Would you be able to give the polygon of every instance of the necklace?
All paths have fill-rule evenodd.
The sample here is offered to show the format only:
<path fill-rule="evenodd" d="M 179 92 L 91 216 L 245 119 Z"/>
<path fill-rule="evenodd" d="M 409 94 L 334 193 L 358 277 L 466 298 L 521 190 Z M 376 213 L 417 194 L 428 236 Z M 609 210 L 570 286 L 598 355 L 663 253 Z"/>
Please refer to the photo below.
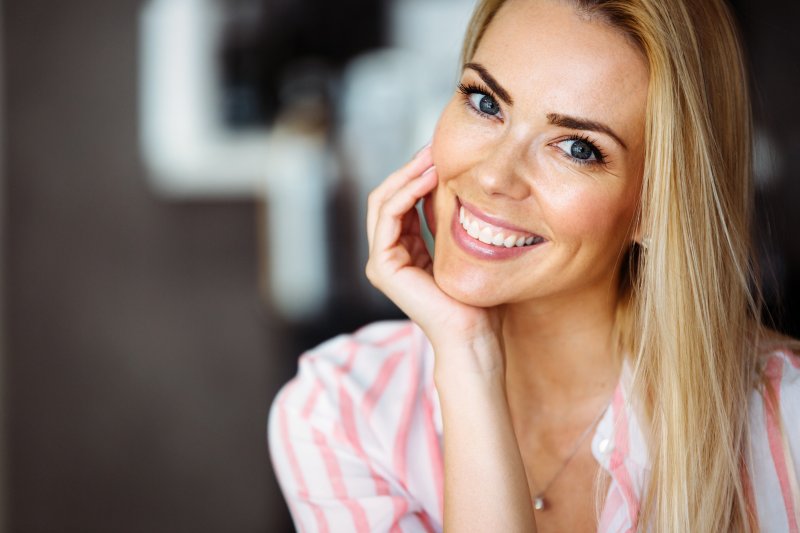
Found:
<path fill-rule="evenodd" d="M 573 446 L 572 450 L 559 468 L 542 490 L 538 491 L 533 500 L 534 509 L 538 511 L 543 511 L 549 508 L 548 502 L 545 498 L 545 494 L 550 487 L 564 470 L 576 454 L 582 443 L 590 432 L 599 421 L 610 405 L 610 401 L 592 421 L 589 425 L 578 438 Z"/>

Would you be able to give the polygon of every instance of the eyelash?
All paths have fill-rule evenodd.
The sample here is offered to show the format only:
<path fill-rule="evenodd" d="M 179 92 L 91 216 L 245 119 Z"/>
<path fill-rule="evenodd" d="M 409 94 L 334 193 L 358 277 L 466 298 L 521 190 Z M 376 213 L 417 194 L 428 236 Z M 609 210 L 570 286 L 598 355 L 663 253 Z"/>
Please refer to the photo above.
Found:
<path fill-rule="evenodd" d="M 559 150 L 564 156 L 574 163 L 584 166 L 607 165 L 607 156 L 605 152 L 597 146 L 597 144 L 587 136 L 582 134 L 574 134 L 558 141 L 556 144 L 566 141 L 581 141 L 587 143 L 595 156 L 596 160 L 583 160 L 576 158 L 560 149 Z M 488 96 L 496 101 L 498 100 L 487 87 L 472 83 L 459 83 L 457 91 L 463 95 L 463 101 L 467 108 L 481 117 L 491 119 L 497 117 L 494 115 L 490 115 L 475 107 L 470 100 L 470 96 L 476 93 L 482 94 Z"/>
<path fill-rule="evenodd" d="M 473 105 L 470 99 L 470 96 L 476 93 L 482 94 L 491 97 L 496 103 L 497 99 L 488 88 L 471 83 L 460 83 L 458 86 L 458 90 L 463 96 L 463 101 L 468 108 L 480 116 L 486 118 L 495 118 L 495 116 L 485 113 Z"/>
<path fill-rule="evenodd" d="M 565 157 L 574 162 L 581 165 L 606 165 L 608 162 L 606 153 L 598 147 L 596 143 L 587 136 L 582 134 L 573 134 L 561 140 L 556 144 L 566 141 L 581 141 L 587 144 L 595 155 L 596 160 L 584 160 L 576 158 L 569 154 L 559 149 Z"/>

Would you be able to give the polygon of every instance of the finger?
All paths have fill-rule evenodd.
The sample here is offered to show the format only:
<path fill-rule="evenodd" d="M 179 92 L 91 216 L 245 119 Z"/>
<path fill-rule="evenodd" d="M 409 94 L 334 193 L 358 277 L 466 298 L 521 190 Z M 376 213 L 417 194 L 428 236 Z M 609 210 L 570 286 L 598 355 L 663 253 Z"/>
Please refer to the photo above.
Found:
<path fill-rule="evenodd" d="M 421 224 L 418 212 L 417 211 L 417 206 L 415 204 L 415 208 L 409 211 L 404 219 L 403 224 L 403 229 L 404 233 L 412 235 L 421 235 Z"/>
<path fill-rule="evenodd" d="M 377 217 L 377 213 L 381 205 L 401 188 L 414 179 L 432 167 L 432 162 L 429 155 L 430 149 L 425 148 L 422 155 L 389 177 L 376 189 L 371 192 L 368 199 L 367 220 L 367 231 L 368 235 L 372 233 Z"/>
<path fill-rule="evenodd" d="M 420 255 L 415 258 L 415 266 L 429 273 L 432 273 L 432 260 L 429 255 Z"/>
<path fill-rule="evenodd" d="M 383 195 L 388 197 L 401 188 L 404 184 L 418 176 L 428 169 L 433 163 L 431 144 L 429 143 L 422 148 L 402 167 L 394 172 L 375 189 L 378 191 L 378 196 Z"/>
<path fill-rule="evenodd" d="M 416 267 L 425 270 L 433 261 L 421 236 L 417 236 L 403 235 L 399 240 L 399 244 L 398 248 L 403 248 L 407 256 L 404 265 Z"/>
<path fill-rule="evenodd" d="M 379 206 L 388 198 L 407 183 L 420 175 L 433 165 L 430 143 L 419 151 L 412 160 L 389 176 L 375 189 L 370 194 L 368 198 L 367 230 L 369 234 L 374 224 Z"/>
<path fill-rule="evenodd" d="M 380 207 L 370 242 L 370 249 L 386 249 L 395 244 L 402 233 L 404 218 L 414 207 L 417 201 L 423 196 L 435 188 L 438 182 L 438 177 L 434 166 L 417 179 L 408 183 L 399 190 Z"/>
<path fill-rule="evenodd" d="M 413 264 L 419 268 L 427 270 L 432 261 L 432 259 L 429 253 L 422 237 L 418 237 L 410 244 L 410 251 L 412 258 Z"/>
<path fill-rule="evenodd" d="M 383 238 L 381 247 L 385 248 L 394 245 L 399 237 L 406 232 L 411 215 L 416 215 L 414 207 L 420 196 L 435 188 L 438 178 L 433 167 L 416 179 L 408 183 L 380 206 L 377 212 L 375 222 L 368 237 L 370 250 L 374 249 L 379 226 Z"/>
<path fill-rule="evenodd" d="M 432 190 L 438 181 L 435 171 L 435 167 L 430 167 L 424 173 L 408 183 L 382 204 L 370 208 L 368 219 L 368 239 L 369 249 L 372 250 L 374 241 L 374 236 L 380 215 L 381 211 L 389 204 L 395 207 L 390 211 L 396 218 L 400 225 L 399 232 L 403 232 L 407 225 L 405 214 L 409 213 L 418 199 L 416 190 Z"/>

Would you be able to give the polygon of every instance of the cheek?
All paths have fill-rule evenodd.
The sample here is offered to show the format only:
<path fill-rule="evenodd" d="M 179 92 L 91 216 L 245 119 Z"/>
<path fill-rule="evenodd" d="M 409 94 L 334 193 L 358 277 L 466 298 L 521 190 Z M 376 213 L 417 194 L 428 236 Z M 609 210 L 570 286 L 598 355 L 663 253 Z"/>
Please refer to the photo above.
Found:
<path fill-rule="evenodd" d="M 631 225 L 638 201 L 640 179 L 633 168 L 614 168 L 612 173 L 573 168 L 559 156 L 543 153 L 537 160 L 537 179 L 532 180 L 533 195 L 541 211 L 541 216 L 552 232 L 555 240 L 568 241 L 581 245 L 618 246 L 632 230 Z"/>
<path fill-rule="evenodd" d="M 475 163 L 472 159 L 474 155 L 485 142 L 476 129 L 475 125 L 468 120 L 462 107 L 463 103 L 454 98 L 444 110 L 437 124 L 433 138 L 432 151 L 433 161 L 438 173 L 440 187 L 444 185 L 450 180 L 466 172 Z"/>
<path fill-rule="evenodd" d="M 437 172 L 438 178 L 437 188 L 425 197 L 424 208 L 425 216 L 431 233 L 435 236 L 437 231 L 438 223 L 438 218 L 445 216 L 439 209 L 446 202 L 441 198 L 449 180 L 459 174 L 461 170 L 458 163 L 462 159 L 458 156 L 463 150 L 459 133 L 459 129 L 454 120 L 453 106 L 452 101 L 444 110 L 436 126 L 432 141 L 432 152 L 433 162 Z"/>
<path fill-rule="evenodd" d="M 477 162 L 477 155 L 486 144 L 486 139 L 481 135 L 481 131 L 465 112 L 462 103 L 456 95 L 445 108 L 437 123 L 432 140 L 432 155 L 439 179 L 437 189 L 426 198 L 426 216 L 433 233 L 437 218 L 441 220 L 450 216 L 452 193 L 447 192 L 450 182 L 467 174 Z"/>
<path fill-rule="evenodd" d="M 595 245 L 605 248 L 610 246 L 614 248 L 622 244 L 630 231 L 635 205 L 635 197 L 628 190 L 597 188 L 559 186 L 557 191 L 551 190 L 549 194 L 542 194 L 542 208 L 545 213 L 545 218 L 556 226 L 552 228 L 558 241 L 559 236 L 569 239 L 570 237 L 579 238 L 583 245 Z"/>

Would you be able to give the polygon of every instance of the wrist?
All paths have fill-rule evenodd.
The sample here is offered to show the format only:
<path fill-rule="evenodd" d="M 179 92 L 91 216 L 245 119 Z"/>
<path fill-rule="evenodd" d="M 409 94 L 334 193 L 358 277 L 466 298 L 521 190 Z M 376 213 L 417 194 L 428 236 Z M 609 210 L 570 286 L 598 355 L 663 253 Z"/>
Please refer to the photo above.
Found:
<path fill-rule="evenodd" d="M 478 337 L 474 339 L 455 343 L 434 344 L 434 382 L 438 390 L 464 390 L 468 388 L 500 386 L 504 389 L 505 385 L 505 357 L 499 342 L 493 337 Z"/>

